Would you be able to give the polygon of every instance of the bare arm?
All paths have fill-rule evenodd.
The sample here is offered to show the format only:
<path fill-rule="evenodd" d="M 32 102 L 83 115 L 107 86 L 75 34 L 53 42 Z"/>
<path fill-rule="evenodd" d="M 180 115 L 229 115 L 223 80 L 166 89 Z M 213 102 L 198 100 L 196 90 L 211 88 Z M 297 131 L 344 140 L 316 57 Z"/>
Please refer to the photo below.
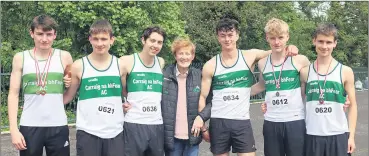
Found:
<path fill-rule="evenodd" d="M 69 52 L 65 51 L 62 51 L 61 53 L 63 68 L 65 69 L 67 65 L 71 65 L 73 64 L 73 60 L 72 57 Z"/>
<path fill-rule="evenodd" d="M 265 90 L 265 82 L 263 78 L 263 72 L 265 64 L 267 60 L 268 59 L 264 58 L 258 61 L 258 68 L 260 72 L 259 77 L 259 81 L 251 87 L 251 96 L 253 96 L 260 93 L 261 92 Z"/>
<path fill-rule="evenodd" d="M 351 68 L 346 66 L 344 66 L 342 70 L 343 70 L 342 75 L 343 80 L 344 78 L 344 87 L 346 92 L 347 92 L 349 100 L 350 100 L 350 105 L 348 114 L 349 128 L 350 135 L 349 137 L 349 141 L 350 139 L 354 140 L 356 126 L 357 120 L 357 105 L 355 92 L 354 81 L 354 74 Z"/>
<path fill-rule="evenodd" d="M 305 86 L 307 81 L 309 66 L 305 66 L 307 67 L 303 67 L 300 71 L 300 78 L 301 94 L 303 99 L 305 99 Z"/>
<path fill-rule="evenodd" d="M 63 102 L 64 104 L 68 104 L 75 96 L 79 88 L 82 75 L 82 61 L 81 59 L 76 61 L 72 64 L 71 75 L 71 84 L 69 88 L 63 95 Z"/>
<path fill-rule="evenodd" d="M 23 58 L 22 53 L 17 53 L 13 58 L 12 66 L 12 70 L 10 78 L 10 85 L 8 97 L 8 114 L 10 127 L 9 127 L 12 134 L 12 131 L 18 131 L 18 124 L 17 119 L 19 103 L 19 93 L 21 85 L 22 69 Z"/>
<path fill-rule="evenodd" d="M 159 59 L 160 66 L 163 71 L 165 65 L 165 61 L 162 57 L 158 57 Z"/>
<path fill-rule="evenodd" d="M 206 104 L 206 100 L 210 90 L 212 81 L 213 71 L 214 73 L 214 68 L 210 61 L 204 65 L 202 72 L 201 90 L 201 91 L 199 99 L 199 104 L 198 111 L 200 112 L 202 111 Z"/>

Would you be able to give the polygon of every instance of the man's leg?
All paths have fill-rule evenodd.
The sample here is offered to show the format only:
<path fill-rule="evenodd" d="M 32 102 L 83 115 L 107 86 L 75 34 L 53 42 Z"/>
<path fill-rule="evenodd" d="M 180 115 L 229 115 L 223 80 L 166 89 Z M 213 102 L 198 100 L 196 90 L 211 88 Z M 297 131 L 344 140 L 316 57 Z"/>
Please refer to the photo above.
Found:
<path fill-rule="evenodd" d="M 70 154 L 70 149 L 69 134 L 69 130 L 67 125 L 63 126 L 53 127 L 48 127 L 46 131 L 45 138 L 46 138 L 45 147 L 47 156 L 69 156 Z"/>
<path fill-rule="evenodd" d="M 124 155 L 124 146 L 123 133 L 124 133 L 123 131 L 116 136 L 116 137 L 109 139 L 104 139 L 103 142 L 103 156 L 109 156 Z"/>
<path fill-rule="evenodd" d="M 263 127 L 264 145 L 264 152 L 265 156 L 285 156 L 285 154 L 283 136 L 284 123 L 282 122 L 273 122 L 265 120 L 264 121 Z"/>
<path fill-rule="evenodd" d="M 305 156 L 324 156 L 324 152 L 326 148 L 326 144 L 327 137 L 323 136 L 305 135 L 305 151 Z"/>
<path fill-rule="evenodd" d="M 149 134 L 151 139 L 150 139 L 147 152 L 146 151 L 146 156 L 163 156 L 164 154 L 164 125 L 146 125 L 145 127 Z"/>
<path fill-rule="evenodd" d="M 286 156 L 303 156 L 305 152 L 305 147 L 304 143 L 306 131 L 305 121 L 303 120 L 297 120 L 299 121 L 295 121 L 287 122 L 285 124 L 285 130 L 284 132 L 285 140 L 284 147 L 285 145 Z"/>
<path fill-rule="evenodd" d="M 334 155 L 335 156 L 348 156 L 348 152 L 347 154 L 348 148 L 348 133 L 343 133 L 345 134 L 341 134 L 332 136 L 328 136 L 327 138 L 328 142 L 326 146 L 327 146 L 327 149 L 325 153 L 328 156 Z"/>
<path fill-rule="evenodd" d="M 186 141 L 175 138 L 174 139 L 174 150 L 172 151 L 165 151 L 165 156 L 182 156 L 184 152 L 186 144 L 185 145 Z M 184 156 L 186 156 L 185 154 Z"/>
<path fill-rule="evenodd" d="M 150 133 L 148 131 L 146 127 L 147 125 L 138 124 L 125 122 L 124 125 L 124 131 L 123 135 L 124 141 L 124 156 L 144 156 L 144 153 L 148 146 L 148 141 L 150 137 Z"/>
<path fill-rule="evenodd" d="M 210 120 L 209 129 L 210 137 L 211 151 L 214 155 L 221 156 L 227 156 L 230 150 L 231 144 L 231 131 L 230 133 L 231 127 L 226 123 L 230 121 L 226 119 L 212 118 Z"/>
<path fill-rule="evenodd" d="M 255 142 L 253 134 L 253 132 L 250 120 L 230 120 L 226 123 L 228 124 L 232 127 L 231 132 L 231 138 L 232 152 L 234 153 L 238 153 L 238 156 L 255 156 L 256 147 L 255 146 Z"/>
<path fill-rule="evenodd" d="M 98 137 L 85 132 L 81 130 L 77 130 L 76 139 L 76 146 L 77 156 L 103 156 L 102 153 L 102 139 Z"/>
<path fill-rule="evenodd" d="M 42 156 L 43 154 L 43 150 L 45 131 L 46 131 L 45 127 L 36 127 L 20 126 L 20 133 L 24 136 L 26 144 L 26 150 L 21 150 L 20 152 L 20 156 Z"/>

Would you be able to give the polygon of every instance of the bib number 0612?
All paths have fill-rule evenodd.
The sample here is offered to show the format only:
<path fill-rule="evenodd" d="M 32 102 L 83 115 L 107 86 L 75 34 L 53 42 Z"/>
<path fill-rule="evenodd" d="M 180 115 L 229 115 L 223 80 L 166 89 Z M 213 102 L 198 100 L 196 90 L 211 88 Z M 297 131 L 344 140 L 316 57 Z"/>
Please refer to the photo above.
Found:
<path fill-rule="evenodd" d="M 279 99 L 275 100 L 272 100 L 272 104 L 275 105 L 283 105 L 288 104 L 288 100 L 286 99 Z"/>

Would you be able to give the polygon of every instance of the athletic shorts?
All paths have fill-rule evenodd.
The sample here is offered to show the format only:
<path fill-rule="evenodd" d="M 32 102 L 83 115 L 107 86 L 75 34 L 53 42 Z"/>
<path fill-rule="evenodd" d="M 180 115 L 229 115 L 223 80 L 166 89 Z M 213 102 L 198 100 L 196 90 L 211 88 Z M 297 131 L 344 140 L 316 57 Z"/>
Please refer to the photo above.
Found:
<path fill-rule="evenodd" d="M 125 152 L 125 156 L 163 156 L 164 154 L 164 128 L 162 124 L 160 125 L 148 125 L 131 123 L 125 122 L 124 125 L 124 129 L 125 133 L 124 134 Z"/>
<path fill-rule="evenodd" d="M 68 126 L 45 127 L 38 127 L 20 126 L 20 133 L 24 136 L 26 144 L 26 150 L 20 150 L 20 156 L 42 156 L 43 154 L 43 149 L 45 146 L 46 154 L 48 156 L 68 156 L 70 155 L 70 151 L 69 132 Z"/>
<path fill-rule="evenodd" d="M 286 122 L 273 122 L 264 120 L 263 128 L 264 144 L 264 152 L 265 156 L 303 156 L 305 151 L 304 139 L 306 132 L 305 121 L 301 120 Z"/>
<path fill-rule="evenodd" d="M 123 132 L 122 132 L 115 137 L 106 139 L 93 135 L 81 130 L 77 130 L 76 139 L 76 146 L 77 156 L 115 156 L 119 155 L 123 156 L 124 150 Z"/>
<path fill-rule="evenodd" d="M 232 147 L 232 153 L 250 153 L 256 151 L 254 138 L 251 124 L 250 120 L 235 120 L 229 119 L 211 118 L 209 130 L 210 134 L 211 152 L 214 154 L 219 154 L 228 153 Z"/>
<path fill-rule="evenodd" d="M 324 136 L 306 135 L 305 139 L 306 151 L 306 156 L 351 156 L 349 155 L 351 154 L 347 153 L 348 149 L 348 141 L 349 133 L 345 133 L 343 134 L 336 135 L 330 136 Z"/>

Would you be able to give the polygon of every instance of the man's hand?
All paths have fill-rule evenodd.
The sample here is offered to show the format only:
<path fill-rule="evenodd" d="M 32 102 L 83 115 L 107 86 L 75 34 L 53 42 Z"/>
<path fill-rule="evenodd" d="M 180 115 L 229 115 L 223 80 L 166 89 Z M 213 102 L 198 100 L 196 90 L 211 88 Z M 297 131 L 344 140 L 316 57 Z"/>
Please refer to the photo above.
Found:
<path fill-rule="evenodd" d="M 196 137 L 198 137 L 201 132 L 200 132 L 202 127 L 204 126 L 204 123 L 201 117 L 199 116 L 197 116 L 194 121 L 191 131 L 192 134 Z"/>
<path fill-rule="evenodd" d="M 69 88 L 71 84 L 71 65 L 67 65 L 64 71 L 64 79 L 63 77 L 64 84 L 66 88 Z"/>
<path fill-rule="evenodd" d="M 12 143 L 14 147 L 18 150 L 23 150 L 27 149 L 26 147 L 26 143 L 24 138 L 22 134 L 18 131 L 13 131 L 15 132 L 11 132 Z"/>
<path fill-rule="evenodd" d="M 202 132 L 202 137 L 206 142 L 210 142 L 210 136 L 209 131 L 207 128 L 201 130 Z"/>
<path fill-rule="evenodd" d="M 264 114 L 265 114 L 267 110 L 267 106 L 265 102 L 264 101 L 261 105 L 261 110 L 263 113 Z"/>
<path fill-rule="evenodd" d="M 126 102 L 123 104 L 123 109 L 124 113 L 127 113 L 129 109 L 133 108 L 132 107 L 132 105 L 130 103 Z"/>
<path fill-rule="evenodd" d="M 350 102 L 348 96 L 349 95 L 347 95 L 345 103 L 343 107 L 345 112 L 348 110 L 346 109 L 350 107 Z"/>
<path fill-rule="evenodd" d="M 298 48 L 294 45 L 288 45 L 286 48 L 287 56 L 294 56 L 298 55 Z"/>
<path fill-rule="evenodd" d="M 350 153 L 353 153 L 356 147 L 354 139 L 349 139 L 348 142 L 348 151 L 346 152 Z"/>

